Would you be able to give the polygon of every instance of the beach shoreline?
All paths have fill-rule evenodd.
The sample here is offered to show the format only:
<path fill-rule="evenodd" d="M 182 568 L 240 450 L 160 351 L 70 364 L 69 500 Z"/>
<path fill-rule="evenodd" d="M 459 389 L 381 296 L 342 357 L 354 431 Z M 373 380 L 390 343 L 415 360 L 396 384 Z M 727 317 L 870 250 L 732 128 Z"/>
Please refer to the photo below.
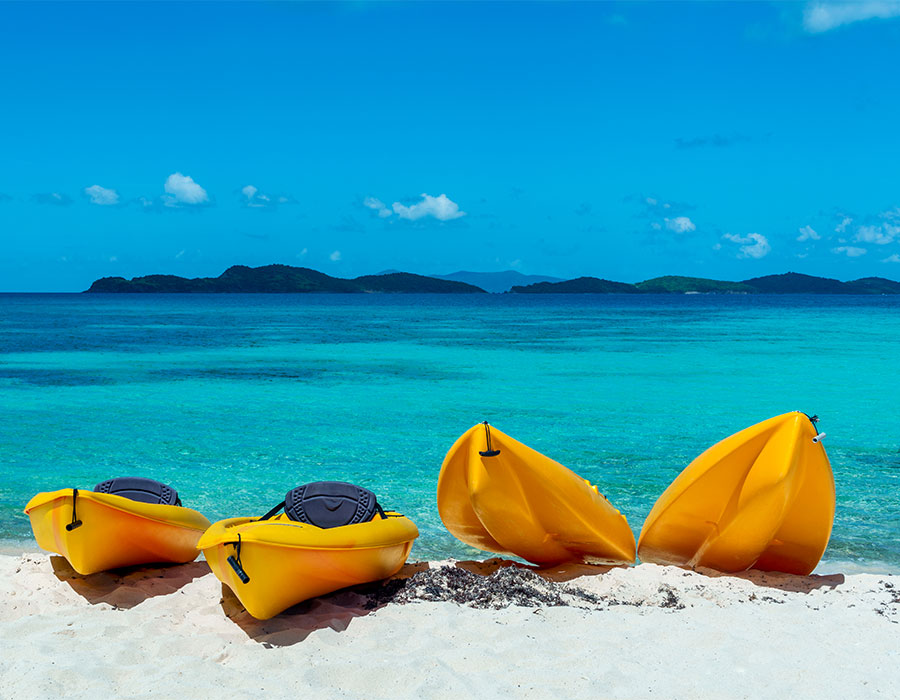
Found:
<path fill-rule="evenodd" d="M 179 566 L 139 568 L 82 577 L 59 556 L 30 552 L 0 557 L 0 632 L 8 651 L 0 657 L 0 682 L 10 697 L 114 695 L 128 697 L 190 693 L 198 697 L 259 694 L 278 698 L 312 688 L 318 697 L 544 696 L 551 692 L 567 697 L 756 697 L 793 695 L 895 697 L 900 691 L 900 575 L 837 574 L 803 577 L 752 572 L 734 576 L 646 564 L 630 567 L 559 566 L 540 571 L 501 560 L 409 563 L 388 586 L 377 584 L 345 590 L 301 604 L 268 621 L 253 620 L 201 561 Z"/>

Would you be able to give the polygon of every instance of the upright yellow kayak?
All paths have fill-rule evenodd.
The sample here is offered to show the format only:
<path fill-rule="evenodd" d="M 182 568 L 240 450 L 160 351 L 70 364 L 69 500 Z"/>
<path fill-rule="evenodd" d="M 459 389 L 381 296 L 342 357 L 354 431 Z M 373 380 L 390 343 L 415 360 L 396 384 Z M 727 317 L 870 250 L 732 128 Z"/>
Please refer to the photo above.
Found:
<path fill-rule="evenodd" d="M 201 513 L 181 506 L 176 492 L 168 486 L 148 479 L 120 478 L 99 483 L 93 492 L 71 488 L 36 494 L 27 505 L 24 512 L 29 516 L 37 543 L 42 549 L 62 555 L 78 573 L 85 575 L 116 568 L 153 563 L 186 563 L 197 558 L 196 543 L 210 523 Z"/>
<path fill-rule="evenodd" d="M 458 539 L 481 550 L 520 557 L 539 565 L 551 565 L 566 562 L 608 563 L 617 564 L 634 562 L 635 541 L 625 517 L 590 483 L 565 467 L 483 422 L 474 426 L 459 438 L 445 457 L 439 477 L 437 495 L 439 514 L 445 526 Z"/>
<path fill-rule="evenodd" d="M 738 572 L 749 568 L 805 575 L 816 567 L 829 541 L 835 510 L 835 490 L 831 467 L 813 419 L 800 412 L 790 412 L 752 426 L 717 443 L 694 460 L 660 496 L 646 520 L 639 539 L 638 554 L 642 561 L 693 567 L 702 566 L 725 572 Z"/>
<path fill-rule="evenodd" d="M 405 563 L 419 531 L 412 521 L 396 512 L 382 510 L 371 491 L 343 482 L 316 482 L 288 491 L 285 501 L 261 518 L 242 517 L 223 520 L 212 525 L 198 543 L 216 577 L 233 591 L 250 615 L 258 619 L 267 619 L 302 601 L 349 586 L 385 579 L 398 572 Z M 286 512 L 274 516 L 283 507 Z"/>

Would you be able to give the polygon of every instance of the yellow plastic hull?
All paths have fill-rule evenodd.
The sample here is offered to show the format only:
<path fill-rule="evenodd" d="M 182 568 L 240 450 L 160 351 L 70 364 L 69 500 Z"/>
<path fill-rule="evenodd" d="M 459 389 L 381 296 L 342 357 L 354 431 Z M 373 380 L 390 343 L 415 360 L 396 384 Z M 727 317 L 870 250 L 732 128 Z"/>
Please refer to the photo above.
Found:
<path fill-rule="evenodd" d="M 572 471 L 492 427 L 490 431 L 492 448 L 500 453 L 494 456 L 482 456 L 488 447 L 484 424 L 479 424 L 464 433 L 448 452 L 441 469 L 437 493 L 438 509 L 444 525 L 458 539 L 481 550 L 520 557 L 539 565 L 550 565 L 564 562 L 631 563 L 635 558 L 635 540 L 625 518 L 595 487 Z"/>
<path fill-rule="evenodd" d="M 419 531 L 407 517 L 388 512 L 388 519 L 377 517 L 369 522 L 327 529 L 288 520 L 284 515 L 265 521 L 249 518 L 231 518 L 213 524 L 198 543 L 216 577 L 233 591 L 250 615 L 258 619 L 267 619 L 302 601 L 346 587 L 390 577 L 403 567 Z M 238 558 L 238 541 L 240 541 L 239 563 L 249 580 L 244 583 L 228 558 Z"/>
<path fill-rule="evenodd" d="M 714 445 L 694 460 L 661 495 L 648 516 L 639 538 L 638 555 L 642 561 L 693 567 L 700 566 L 735 573 L 750 568 L 805 575 L 810 573 L 819 562 L 830 538 L 835 509 L 834 479 L 825 450 L 810 419 L 803 413 L 791 412 L 749 427 Z"/>
<path fill-rule="evenodd" d="M 196 543 L 210 523 L 204 516 L 192 509 L 176 506 L 141 503 L 116 495 L 78 490 L 76 509 L 81 526 L 69 531 L 66 526 L 71 523 L 73 511 L 73 489 L 39 493 L 30 500 L 24 511 L 29 516 L 36 541 L 42 549 L 62 555 L 78 573 L 85 575 L 116 568 L 153 563 L 185 563 L 197 558 Z"/>

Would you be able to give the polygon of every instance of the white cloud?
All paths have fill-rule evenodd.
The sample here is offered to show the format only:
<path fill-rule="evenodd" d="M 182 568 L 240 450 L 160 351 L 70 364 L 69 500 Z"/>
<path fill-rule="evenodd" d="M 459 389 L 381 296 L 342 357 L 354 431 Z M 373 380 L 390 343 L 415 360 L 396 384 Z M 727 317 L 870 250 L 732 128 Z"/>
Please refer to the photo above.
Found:
<path fill-rule="evenodd" d="M 184 248 L 175 255 L 175 259 L 181 259 L 185 254 L 186 250 Z"/>
<path fill-rule="evenodd" d="M 900 263 L 900 254 L 894 254 L 882 259 L 882 262 L 889 263 Z"/>
<path fill-rule="evenodd" d="M 691 232 L 696 230 L 696 226 L 689 217 L 683 216 L 678 216 L 671 219 L 667 218 L 664 219 L 666 227 L 667 228 L 677 233 Z"/>
<path fill-rule="evenodd" d="M 341 252 L 339 250 L 335 250 L 330 254 L 329 259 L 334 262 L 339 262 L 342 258 Z"/>
<path fill-rule="evenodd" d="M 184 205 L 192 206 L 207 203 L 209 199 L 206 190 L 197 183 L 189 176 L 176 172 L 167 177 L 164 188 L 167 195 L 163 199 L 166 206 L 173 207 Z"/>
<path fill-rule="evenodd" d="M 822 33 L 849 24 L 860 21 L 874 19 L 887 19 L 900 16 L 900 2 L 893 0 L 857 0 L 853 1 L 829 2 L 808 2 L 804 10 L 803 25 L 808 33 Z"/>
<path fill-rule="evenodd" d="M 750 233 L 745 236 L 727 233 L 721 237 L 724 239 L 740 245 L 738 257 L 759 259 L 767 255 L 771 250 L 771 245 L 765 236 L 757 233 Z"/>
<path fill-rule="evenodd" d="M 252 208 L 264 208 L 272 203 L 270 196 L 259 192 L 258 188 L 252 185 L 247 185 L 241 189 L 241 193 L 245 196 L 245 206 Z"/>
<path fill-rule="evenodd" d="M 90 199 L 91 203 L 104 206 L 115 205 L 119 203 L 119 196 L 115 189 L 111 189 L 105 188 L 99 185 L 94 185 L 84 188 L 84 194 Z"/>
<path fill-rule="evenodd" d="M 240 192 L 243 196 L 242 202 L 245 207 L 252 208 L 274 208 L 281 204 L 286 204 L 295 203 L 294 199 L 287 195 L 273 195 L 262 192 L 255 186 L 249 184 L 241 188 Z"/>
<path fill-rule="evenodd" d="M 380 218 L 386 218 L 391 216 L 393 212 L 378 198 L 367 196 L 363 201 L 364 206 L 375 211 Z"/>
<path fill-rule="evenodd" d="M 845 216 L 839 224 L 835 228 L 835 233 L 843 233 L 851 223 L 852 223 L 853 219 Z"/>
<path fill-rule="evenodd" d="M 401 218 L 411 220 L 417 220 L 429 216 L 433 217 L 441 221 L 447 221 L 465 216 L 466 212 L 460 211 L 458 205 L 443 194 L 436 197 L 423 193 L 421 202 L 408 206 L 404 205 L 399 202 L 394 202 L 392 206 L 394 212 Z"/>
<path fill-rule="evenodd" d="M 661 230 L 662 226 L 659 222 L 651 222 L 650 227 L 654 230 Z"/>
<path fill-rule="evenodd" d="M 844 254 L 847 256 L 852 258 L 859 257 L 866 254 L 867 250 L 863 248 L 851 246 L 840 246 L 832 249 L 832 252 L 838 254 Z"/>
<path fill-rule="evenodd" d="M 855 237 L 857 241 L 879 245 L 885 245 L 891 243 L 900 236 L 900 225 L 894 224 L 887 221 L 880 224 L 859 226 Z"/>
<path fill-rule="evenodd" d="M 811 226 L 807 225 L 798 229 L 799 235 L 796 240 L 801 242 L 809 240 L 820 240 L 821 237 Z"/>

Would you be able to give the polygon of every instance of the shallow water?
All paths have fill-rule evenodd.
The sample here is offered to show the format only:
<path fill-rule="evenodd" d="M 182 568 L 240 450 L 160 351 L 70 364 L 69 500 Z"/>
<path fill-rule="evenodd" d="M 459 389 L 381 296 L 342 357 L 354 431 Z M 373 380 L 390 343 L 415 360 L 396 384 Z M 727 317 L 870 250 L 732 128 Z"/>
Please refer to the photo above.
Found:
<path fill-rule="evenodd" d="M 827 560 L 867 568 L 900 570 L 900 429 L 895 405 L 900 387 L 896 368 L 900 338 L 900 299 L 893 297 L 720 296 L 308 295 L 0 295 L 0 539 L 23 540 L 31 535 L 22 507 L 35 492 L 72 486 L 87 487 L 115 475 L 144 475 L 174 484 L 185 502 L 212 518 L 263 513 L 296 484 L 323 479 L 349 480 L 374 489 L 384 504 L 412 516 L 422 532 L 412 554 L 417 558 L 470 557 L 478 553 L 453 539 L 441 526 L 433 496 L 444 452 L 465 429 L 483 419 L 592 480 L 627 517 L 636 534 L 657 496 L 690 460 L 717 440 L 760 420 L 793 409 L 819 414 L 836 479 L 838 508 Z"/>

